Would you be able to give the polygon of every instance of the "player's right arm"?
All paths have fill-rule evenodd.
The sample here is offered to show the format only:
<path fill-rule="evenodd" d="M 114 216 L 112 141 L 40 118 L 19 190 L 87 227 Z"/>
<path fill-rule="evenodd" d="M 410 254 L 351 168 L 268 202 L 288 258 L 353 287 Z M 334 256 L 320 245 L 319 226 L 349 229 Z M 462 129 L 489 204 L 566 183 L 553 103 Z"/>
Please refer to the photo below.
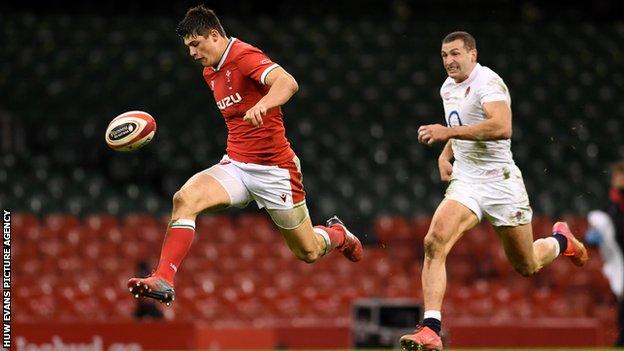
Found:
<path fill-rule="evenodd" d="M 453 166 L 452 164 L 453 156 L 454 158 L 451 142 L 452 144 L 452 140 L 448 140 L 440 155 L 438 159 L 438 164 L 440 175 L 441 181 L 447 182 L 450 180 L 452 173 Z"/>
<path fill-rule="evenodd" d="M 443 142 L 451 139 L 455 139 L 479 141 L 486 141 L 507 139 L 511 138 L 512 132 L 511 111 L 510 107 L 506 101 L 494 101 L 487 102 L 482 105 L 484 113 L 486 119 L 483 122 L 472 125 L 467 125 L 452 127 L 447 127 L 439 124 L 425 125 L 418 128 L 419 142 L 424 144 L 431 145 L 436 142 Z"/>
<path fill-rule="evenodd" d="M 263 118 L 269 110 L 283 105 L 297 92 L 299 87 L 294 77 L 281 67 L 275 63 L 259 49 L 248 45 L 243 50 L 238 59 L 237 64 L 243 74 L 261 84 L 270 87 L 265 95 L 253 106 L 244 115 L 243 120 L 256 127 L 263 126 Z"/>
<path fill-rule="evenodd" d="M 277 67 L 267 74 L 265 80 L 265 84 L 270 86 L 268 93 L 263 97 L 251 108 L 245 113 L 244 120 L 256 127 L 262 126 L 263 122 L 262 117 L 266 115 L 267 111 L 272 108 L 285 104 L 298 90 L 298 85 L 294 77 L 281 67 Z"/>

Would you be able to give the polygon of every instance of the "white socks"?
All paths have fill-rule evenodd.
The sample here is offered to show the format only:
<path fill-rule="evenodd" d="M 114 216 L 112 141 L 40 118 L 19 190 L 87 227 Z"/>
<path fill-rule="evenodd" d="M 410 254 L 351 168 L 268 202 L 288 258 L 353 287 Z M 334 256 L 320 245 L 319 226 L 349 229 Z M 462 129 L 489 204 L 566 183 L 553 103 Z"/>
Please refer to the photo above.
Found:
<path fill-rule="evenodd" d="M 427 310 L 429 311 L 425 311 L 424 314 L 423 319 L 429 318 L 433 318 L 438 320 L 441 321 L 441 311 L 431 310 Z"/>
<path fill-rule="evenodd" d="M 558 240 L 551 236 L 548 237 L 544 239 L 547 240 L 549 240 L 554 243 L 555 251 L 555 257 L 559 256 L 560 252 L 560 246 Z"/>

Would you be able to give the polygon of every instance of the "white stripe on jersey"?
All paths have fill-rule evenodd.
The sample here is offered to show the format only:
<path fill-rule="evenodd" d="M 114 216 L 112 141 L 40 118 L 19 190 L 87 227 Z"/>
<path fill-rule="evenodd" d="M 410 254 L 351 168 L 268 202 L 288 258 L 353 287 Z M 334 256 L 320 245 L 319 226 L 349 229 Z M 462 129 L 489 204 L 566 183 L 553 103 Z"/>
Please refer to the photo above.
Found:
<path fill-rule="evenodd" d="M 276 68 L 281 67 L 276 63 L 275 63 L 264 70 L 262 74 L 261 73 L 260 82 L 264 85 L 266 85 L 266 78 L 270 72 Z"/>

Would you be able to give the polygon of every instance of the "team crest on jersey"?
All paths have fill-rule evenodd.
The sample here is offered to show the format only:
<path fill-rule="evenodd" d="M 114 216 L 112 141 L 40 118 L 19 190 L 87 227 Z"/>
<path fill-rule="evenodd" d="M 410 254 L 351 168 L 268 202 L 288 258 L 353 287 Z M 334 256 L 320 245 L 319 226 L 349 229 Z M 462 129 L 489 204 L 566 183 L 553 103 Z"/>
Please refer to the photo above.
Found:
<path fill-rule="evenodd" d="M 229 90 L 232 90 L 231 79 L 231 71 L 229 70 L 227 70 L 225 74 L 226 74 L 226 84 Z"/>
<path fill-rule="evenodd" d="M 227 96 L 217 102 L 217 105 L 220 110 L 225 110 L 226 108 L 231 106 L 243 100 L 242 99 L 242 98 L 238 92 L 236 94 Z"/>
<path fill-rule="evenodd" d="M 214 90 L 215 83 L 214 80 L 211 80 L 210 83 L 211 90 L 215 91 Z"/>
<path fill-rule="evenodd" d="M 446 101 L 447 100 L 450 98 L 450 93 L 451 92 L 447 91 L 443 93 L 443 97 Z"/>
<path fill-rule="evenodd" d="M 465 92 L 464 97 L 467 97 L 470 92 L 470 86 L 468 86 Z"/>

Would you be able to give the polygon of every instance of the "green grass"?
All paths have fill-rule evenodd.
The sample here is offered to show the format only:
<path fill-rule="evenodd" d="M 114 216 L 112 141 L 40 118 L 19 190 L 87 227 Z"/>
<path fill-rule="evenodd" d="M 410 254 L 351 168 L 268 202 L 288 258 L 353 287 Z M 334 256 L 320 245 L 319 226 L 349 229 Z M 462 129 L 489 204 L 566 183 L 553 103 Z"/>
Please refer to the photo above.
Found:
<path fill-rule="evenodd" d="M 601 348 L 581 347 L 577 348 L 563 347 L 557 348 L 481 348 L 447 349 L 450 351 L 565 351 L 606 351 L 623 350 L 620 348 Z"/>
<path fill-rule="evenodd" d="M 449 348 L 444 351 L 511 351 L 619 351 L 617 350 L 624 351 L 624 348 L 603 348 L 581 347 L 557 347 L 553 348 Z M 395 349 L 330 349 L 326 351 L 398 351 Z M 320 349 L 309 349 L 305 350 L 297 349 L 293 349 L 300 351 L 324 351 Z M 252 350 L 255 351 L 276 351 L 274 350 Z M 211 351 L 209 350 L 195 350 L 198 351 Z M 156 349 L 151 351 L 157 351 Z"/>
<path fill-rule="evenodd" d="M 602 348 L 580 347 L 575 348 L 573 347 L 556 347 L 554 348 L 463 348 L 459 349 L 453 348 L 444 349 L 450 351 L 606 351 L 623 350 L 619 348 Z M 388 349 L 383 351 L 389 351 Z"/>
<path fill-rule="evenodd" d="M 624 348 L 603 348 L 581 347 L 574 348 L 572 347 L 558 347 L 554 348 L 448 348 L 443 351 L 511 351 L 615 351 L 620 350 L 624 351 Z M 352 350 L 331 350 L 334 351 L 397 351 L 392 349 L 354 349 Z"/>

